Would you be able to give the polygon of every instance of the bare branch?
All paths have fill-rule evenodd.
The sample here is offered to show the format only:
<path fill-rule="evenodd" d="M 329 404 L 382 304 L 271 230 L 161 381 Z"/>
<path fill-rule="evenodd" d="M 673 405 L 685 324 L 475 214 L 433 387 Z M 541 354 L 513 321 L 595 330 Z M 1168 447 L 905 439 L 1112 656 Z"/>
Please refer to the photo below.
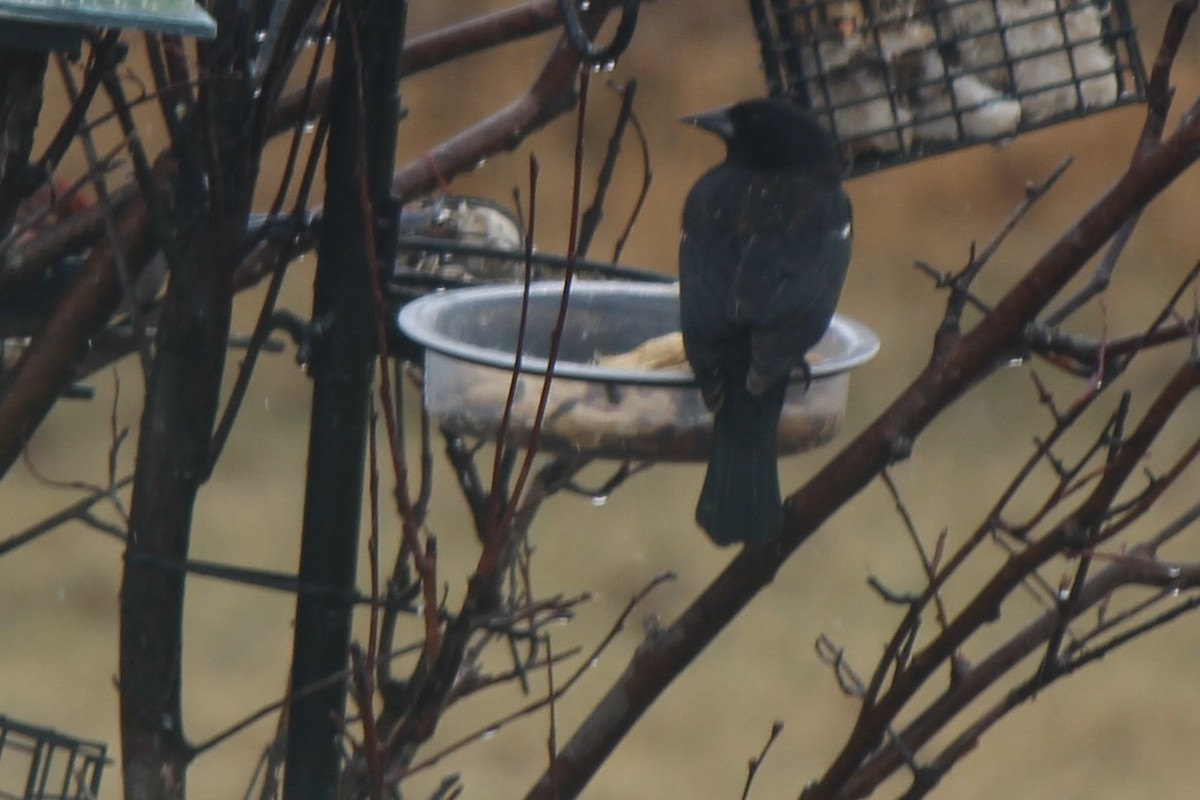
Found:
<path fill-rule="evenodd" d="M 885 469 L 879 473 L 892 498 L 897 512 L 900 516 L 911 541 L 917 553 L 926 576 L 932 583 L 936 573 L 936 566 L 927 553 L 911 516 L 889 471 Z M 939 592 L 935 592 L 933 596 L 936 606 L 938 623 L 944 628 L 947 623 L 947 614 Z"/>
<path fill-rule="evenodd" d="M 492 735 L 507 724 L 534 713 L 565 695 L 593 665 L 623 629 L 633 611 L 649 593 L 662 584 L 675 579 L 675 574 L 669 572 L 658 575 L 632 597 L 607 633 L 594 648 L 576 671 L 553 693 L 533 701 L 495 721 L 470 733 L 403 771 L 405 777 L 433 766 L 452 753 L 479 739 Z"/>
<path fill-rule="evenodd" d="M 38 522 L 22 531 L 0 540 L 0 556 L 1 556 L 50 532 L 73 520 L 82 520 L 94 505 L 111 497 L 112 493 L 128 486 L 133 480 L 133 475 L 127 475 L 116 481 L 111 488 L 97 489 L 87 496 Z M 120 538 L 124 539 L 123 532 Z"/>
<path fill-rule="evenodd" d="M 772 724 L 768 738 L 758 755 L 749 761 L 746 780 L 740 800 L 748 800 L 754 780 L 761 765 L 770 749 L 783 729 L 783 722 L 777 721 Z"/>

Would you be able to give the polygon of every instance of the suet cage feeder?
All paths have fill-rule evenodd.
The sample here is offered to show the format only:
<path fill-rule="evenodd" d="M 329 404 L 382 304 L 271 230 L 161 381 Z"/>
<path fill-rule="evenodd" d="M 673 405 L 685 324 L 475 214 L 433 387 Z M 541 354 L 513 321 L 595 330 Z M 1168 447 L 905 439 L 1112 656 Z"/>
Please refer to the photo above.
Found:
<path fill-rule="evenodd" d="M 0 715 L 0 800 L 89 800 L 98 797 L 102 773 L 107 760 L 105 745 L 72 737 L 47 728 L 28 725 Z"/>
<path fill-rule="evenodd" d="M 769 92 L 812 109 L 838 141 L 850 177 L 982 143 L 1002 141 L 1028 131 L 1145 100 L 1146 77 L 1127 1 L 1059 0 L 750 0 Z"/>

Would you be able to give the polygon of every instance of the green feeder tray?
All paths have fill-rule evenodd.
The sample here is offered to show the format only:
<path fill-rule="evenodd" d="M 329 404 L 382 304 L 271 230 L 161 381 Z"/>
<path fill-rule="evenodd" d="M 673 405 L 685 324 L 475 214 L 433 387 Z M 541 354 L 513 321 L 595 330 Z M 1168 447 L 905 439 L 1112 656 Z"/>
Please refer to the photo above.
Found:
<path fill-rule="evenodd" d="M 217 26 L 211 16 L 193 0 L 0 0 L 0 46 L 27 49 L 77 49 L 82 29 L 99 27 L 124 28 L 209 39 L 216 36 Z"/>

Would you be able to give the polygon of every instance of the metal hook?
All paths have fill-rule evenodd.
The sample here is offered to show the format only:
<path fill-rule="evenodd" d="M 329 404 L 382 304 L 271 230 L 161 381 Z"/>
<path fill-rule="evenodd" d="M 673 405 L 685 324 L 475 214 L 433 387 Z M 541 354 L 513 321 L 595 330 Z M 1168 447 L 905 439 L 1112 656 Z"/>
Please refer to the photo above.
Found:
<path fill-rule="evenodd" d="M 640 0 L 622 0 L 622 16 L 612 42 L 604 48 L 597 47 L 583 26 L 579 14 L 581 9 L 576 0 L 558 0 L 558 6 L 568 40 L 571 45 L 580 55 L 585 62 L 591 65 L 607 64 L 616 60 L 627 48 L 632 38 L 640 8 Z M 579 0 L 586 7 L 587 0 Z"/>

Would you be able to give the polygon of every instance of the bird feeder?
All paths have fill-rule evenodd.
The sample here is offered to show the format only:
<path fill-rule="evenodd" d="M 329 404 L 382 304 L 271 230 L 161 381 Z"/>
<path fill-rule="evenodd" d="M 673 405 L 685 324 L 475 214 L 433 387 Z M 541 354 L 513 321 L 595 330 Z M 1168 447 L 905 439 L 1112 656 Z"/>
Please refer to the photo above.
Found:
<path fill-rule="evenodd" d="M 216 23 L 208 13 L 192 0 L 0 0 L 0 48 L 55 50 L 78 50 L 83 30 L 89 28 L 123 28 L 208 39 L 216 36 Z"/>
<path fill-rule="evenodd" d="M 26 724 L 0 715 L 0 798 L 19 798 L 31 800 L 84 800 L 98 797 L 103 768 L 107 762 L 107 749 L 104 744 L 80 739 L 46 728 Z"/>
<path fill-rule="evenodd" d="M 837 140 L 851 176 L 986 142 L 1002 141 L 1020 133 L 1145 100 L 1146 76 L 1126 1 L 1060 0 L 750 0 L 769 91 L 813 109 Z"/>
<path fill-rule="evenodd" d="M 427 295 L 402 308 L 398 323 L 406 335 L 425 347 L 424 404 L 442 428 L 466 436 L 494 439 L 503 426 L 508 445 L 527 447 L 536 426 L 542 451 L 602 458 L 700 462 L 708 457 L 712 421 L 683 352 L 677 286 L 627 281 L 574 281 L 557 359 L 551 371 L 547 356 L 560 307 L 562 283 L 547 281 L 531 285 L 526 312 L 522 314 L 522 285 L 482 286 Z M 836 315 L 825 337 L 809 353 L 809 374 L 796 370 L 789 383 L 779 427 L 778 452 L 785 455 L 815 448 L 835 437 L 843 421 L 851 370 L 871 359 L 880 347 L 878 337 L 861 323 Z M 554 374 L 539 428 L 536 421 L 547 372 Z M 514 355 L 519 341 L 524 343 L 520 363 Z M 510 389 L 513 401 L 506 414 Z"/>

